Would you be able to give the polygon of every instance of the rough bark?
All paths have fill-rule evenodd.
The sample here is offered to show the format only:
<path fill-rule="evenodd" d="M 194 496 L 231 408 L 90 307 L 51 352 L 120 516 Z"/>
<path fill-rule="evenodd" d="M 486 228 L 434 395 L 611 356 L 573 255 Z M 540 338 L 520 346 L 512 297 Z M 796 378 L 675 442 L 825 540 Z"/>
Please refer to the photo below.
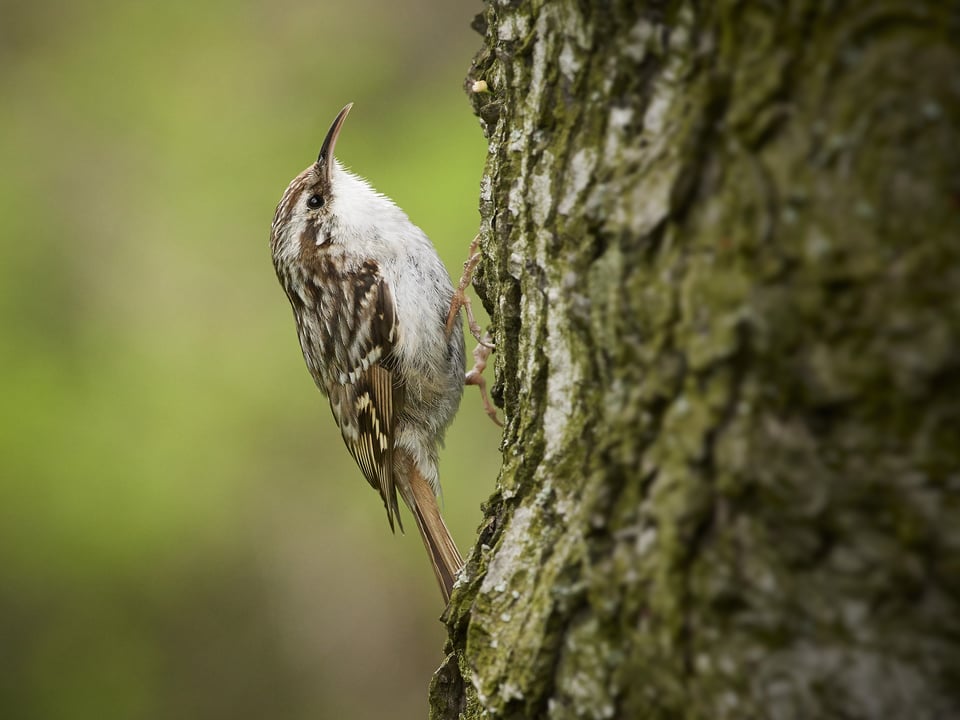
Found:
<path fill-rule="evenodd" d="M 486 39 L 467 81 L 484 80 L 489 90 L 471 95 L 491 146 L 481 192 L 483 251 L 479 289 L 495 327 L 497 396 L 505 409 L 502 474 L 448 615 L 450 654 L 431 686 L 432 718 L 941 718 L 960 715 L 960 56 L 957 2 L 700 2 L 695 1 L 491 2 L 477 24 Z"/>

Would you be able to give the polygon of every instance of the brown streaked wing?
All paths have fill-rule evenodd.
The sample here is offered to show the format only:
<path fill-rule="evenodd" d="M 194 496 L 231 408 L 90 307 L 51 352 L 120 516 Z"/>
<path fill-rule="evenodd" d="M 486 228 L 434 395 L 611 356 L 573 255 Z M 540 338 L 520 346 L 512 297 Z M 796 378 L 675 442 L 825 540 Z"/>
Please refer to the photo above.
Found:
<path fill-rule="evenodd" d="M 384 503 L 392 531 L 396 522 L 402 530 L 395 485 L 393 451 L 396 420 L 403 406 L 403 388 L 392 369 L 393 353 L 396 336 L 396 320 L 393 299 L 388 287 L 379 277 L 373 278 L 365 274 L 354 279 L 354 290 L 363 297 L 357 297 L 355 306 L 362 315 L 357 319 L 357 327 L 369 327 L 370 333 L 353 331 L 354 344 L 347 352 L 350 367 L 342 367 L 342 382 L 334 381 L 328 389 L 331 408 L 347 447 L 370 484 L 378 490 Z M 376 273 L 376 266 L 367 266 L 365 270 Z M 377 359 L 367 364 L 373 356 Z"/>

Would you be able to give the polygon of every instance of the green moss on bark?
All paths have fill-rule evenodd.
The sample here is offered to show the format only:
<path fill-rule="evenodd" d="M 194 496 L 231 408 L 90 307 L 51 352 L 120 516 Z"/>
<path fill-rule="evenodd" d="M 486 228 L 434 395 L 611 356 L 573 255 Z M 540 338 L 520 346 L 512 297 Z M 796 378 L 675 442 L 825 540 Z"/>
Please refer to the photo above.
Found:
<path fill-rule="evenodd" d="M 471 96 L 491 145 L 480 202 L 484 236 L 480 291 L 496 327 L 496 392 L 506 411 L 503 472 L 461 585 L 447 614 L 451 654 L 432 686 L 432 718 L 937 717 L 960 713 L 960 502 L 960 403 L 960 154 L 960 63 L 958 11 L 944 3 L 882 2 L 862 6 L 799 1 L 782 5 L 675 2 L 589 4 L 564 2 L 489 3 L 485 15 L 486 40 L 467 81 L 484 79 L 491 92 Z"/>

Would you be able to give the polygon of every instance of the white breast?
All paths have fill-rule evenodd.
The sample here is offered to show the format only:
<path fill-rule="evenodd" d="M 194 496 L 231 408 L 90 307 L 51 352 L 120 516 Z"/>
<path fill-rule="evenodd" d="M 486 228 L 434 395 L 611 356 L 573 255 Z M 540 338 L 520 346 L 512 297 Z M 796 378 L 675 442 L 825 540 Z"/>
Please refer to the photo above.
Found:
<path fill-rule="evenodd" d="M 449 371 L 437 364 L 447 357 L 444 309 L 449 307 L 453 293 L 452 282 L 434 247 L 424 232 L 410 221 L 406 214 L 388 198 L 374 190 L 366 181 L 343 169 L 338 163 L 335 170 L 332 203 L 339 225 L 337 236 L 345 251 L 360 261 L 372 258 L 379 262 L 382 275 L 389 285 L 394 298 L 400 331 L 396 350 L 406 362 L 420 368 L 427 375 L 442 375 L 445 381 Z"/>

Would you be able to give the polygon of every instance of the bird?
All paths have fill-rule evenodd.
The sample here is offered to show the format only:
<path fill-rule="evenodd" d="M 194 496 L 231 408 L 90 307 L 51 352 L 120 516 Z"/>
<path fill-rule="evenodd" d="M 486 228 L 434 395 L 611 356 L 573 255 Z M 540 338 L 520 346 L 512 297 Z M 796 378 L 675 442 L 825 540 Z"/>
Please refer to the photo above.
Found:
<path fill-rule="evenodd" d="M 464 561 L 439 511 L 438 449 L 460 403 L 465 383 L 464 332 L 458 316 L 467 279 L 456 288 L 430 239 L 396 204 L 334 158 L 334 148 L 352 103 L 341 109 L 325 135 L 317 160 L 291 180 L 277 205 L 271 229 L 270 243 L 274 269 L 292 308 L 303 359 L 318 389 L 326 396 L 344 442 L 369 484 L 380 493 L 391 530 L 402 529 L 398 495 L 412 513 L 446 604 Z"/>

